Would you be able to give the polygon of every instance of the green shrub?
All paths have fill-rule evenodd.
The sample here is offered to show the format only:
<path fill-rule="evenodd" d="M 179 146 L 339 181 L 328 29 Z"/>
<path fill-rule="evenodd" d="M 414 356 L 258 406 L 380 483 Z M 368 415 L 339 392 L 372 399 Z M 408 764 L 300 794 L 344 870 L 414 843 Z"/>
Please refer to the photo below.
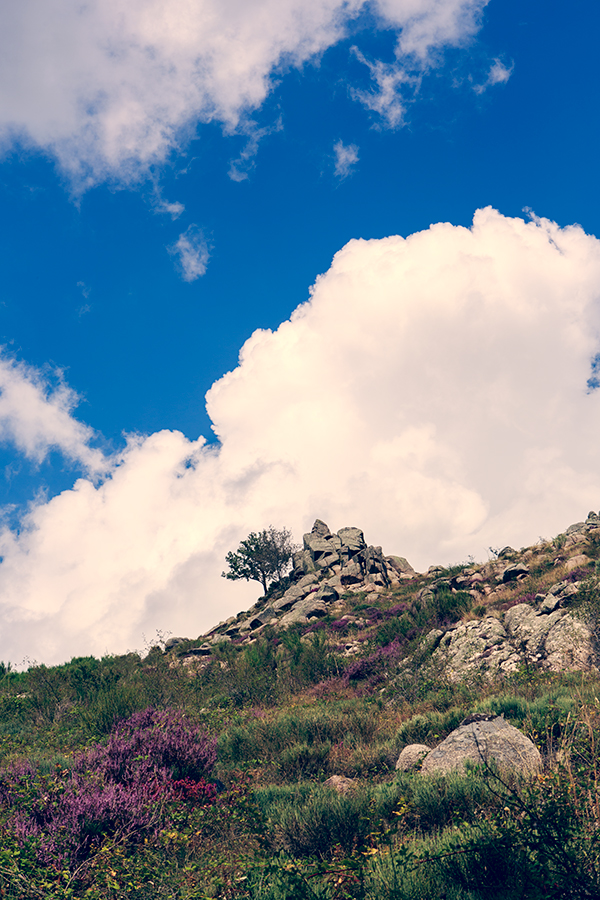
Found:
<path fill-rule="evenodd" d="M 379 626 L 376 635 L 376 642 L 378 646 L 386 646 L 397 638 L 405 638 L 414 626 L 407 614 L 400 617 L 393 617 Z"/>
<path fill-rule="evenodd" d="M 335 674 L 339 674 L 339 667 L 337 661 L 328 644 L 326 632 L 322 631 L 316 631 L 302 639 L 299 633 L 290 631 L 282 635 L 282 670 L 280 674 L 280 689 L 296 690 L 306 685 L 314 684 Z"/>
<path fill-rule="evenodd" d="M 278 757 L 278 767 L 282 776 L 293 779 L 310 775 L 317 774 L 323 770 L 331 749 L 330 742 L 314 744 L 296 744 L 283 750 Z"/>
<path fill-rule="evenodd" d="M 219 757 L 225 762 L 237 765 L 252 760 L 274 761 L 279 763 L 282 753 L 296 747 L 315 748 L 315 755 L 323 753 L 318 748 L 326 747 L 328 752 L 332 744 L 353 740 L 358 744 L 372 740 L 377 729 L 377 722 L 370 705 L 359 701 L 342 701 L 331 704 L 320 703 L 307 707 L 298 706 L 274 716 L 267 715 L 250 718 L 243 724 L 235 724 L 221 734 L 219 740 Z M 297 750 L 293 753 L 303 754 L 305 750 Z"/>
<path fill-rule="evenodd" d="M 444 713 L 436 710 L 411 717 L 401 725 L 397 732 L 397 739 L 399 747 L 414 743 L 422 743 L 432 745 L 439 742 L 458 726 L 467 713 L 464 707 L 452 707 Z"/>
<path fill-rule="evenodd" d="M 339 848 L 347 854 L 362 848 L 370 833 L 378 827 L 383 817 L 392 813 L 400 798 L 399 789 L 394 785 L 367 787 L 342 796 L 328 786 L 304 783 L 298 785 L 264 789 L 256 791 L 256 800 L 267 823 L 273 844 L 298 856 L 327 857 Z"/>
<path fill-rule="evenodd" d="M 437 624 L 448 624 L 459 620 L 463 614 L 471 608 L 473 599 L 468 592 L 460 591 L 453 593 L 449 588 L 445 588 L 436 592 L 432 605 Z"/>
<path fill-rule="evenodd" d="M 488 779 L 475 773 L 451 773 L 442 776 L 400 775 L 397 779 L 397 788 L 406 800 L 405 827 L 415 828 L 424 833 L 437 832 L 453 824 L 472 821 L 495 805 L 495 799 L 489 790 Z"/>

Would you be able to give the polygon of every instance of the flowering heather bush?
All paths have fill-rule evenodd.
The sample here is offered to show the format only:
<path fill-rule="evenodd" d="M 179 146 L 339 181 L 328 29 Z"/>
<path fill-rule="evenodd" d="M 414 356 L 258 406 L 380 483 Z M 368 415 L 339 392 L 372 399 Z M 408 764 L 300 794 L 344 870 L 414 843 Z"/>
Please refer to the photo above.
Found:
<path fill-rule="evenodd" d="M 307 635 L 318 631 L 325 630 L 329 627 L 322 619 L 318 619 L 309 626 L 303 631 L 303 635 Z"/>
<path fill-rule="evenodd" d="M 400 651 L 400 647 L 399 643 L 396 639 L 386 646 L 379 649 L 370 655 L 361 659 L 354 661 L 347 668 L 344 677 L 346 683 L 351 681 L 362 680 L 379 675 L 386 662 L 394 660 L 398 658 Z"/>
<path fill-rule="evenodd" d="M 409 604 L 405 602 L 400 602 L 400 603 L 384 611 L 385 618 L 389 618 L 396 617 L 401 615 L 409 609 Z"/>
<path fill-rule="evenodd" d="M 363 611 L 364 616 L 373 621 L 380 620 L 383 616 L 381 610 L 375 607 L 369 607 Z"/>
<path fill-rule="evenodd" d="M 149 708 L 134 715 L 118 725 L 111 735 L 106 746 L 102 746 L 84 754 L 76 761 L 75 771 L 94 769 L 103 773 L 107 779 L 118 783 L 127 784 L 150 780 L 163 781 L 167 778 L 191 778 L 198 779 L 211 771 L 216 761 L 216 740 L 210 738 L 188 722 L 182 715 L 172 710 L 157 711 Z"/>
<path fill-rule="evenodd" d="M 329 627 L 334 632 L 343 632 L 347 630 L 349 624 L 347 619 L 340 619 L 331 623 Z"/>
<path fill-rule="evenodd" d="M 172 796 L 179 800 L 192 801 L 196 804 L 201 805 L 212 802 L 217 797 L 217 788 L 213 783 L 207 782 L 202 778 L 198 781 L 187 778 L 172 782 L 171 788 L 172 792 Z"/>
<path fill-rule="evenodd" d="M 529 604 L 531 605 L 535 603 L 535 594 L 529 593 L 512 599 L 498 605 L 496 608 L 502 611 L 506 611 L 517 605 L 524 604 Z"/>
<path fill-rule="evenodd" d="M 590 568 L 583 568 L 579 567 L 571 571 L 566 575 L 565 580 L 571 583 L 578 582 L 584 580 L 589 577 L 590 573 Z"/>
<path fill-rule="evenodd" d="M 0 803 L 8 807 L 15 806 L 30 790 L 36 779 L 37 773 L 30 761 L 25 759 L 16 761 L 11 764 L 10 768 L 0 771 Z"/>
<path fill-rule="evenodd" d="M 54 861 L 73 866 L 86 859 L 105 837 L 134 838 L 157 827 L 161 820 L 164 804 L 171 799 L 195 800 L 204 803 L 213 801 L 217 790 L 203 779 L 212 769 L 216 760 L 216 741 L 191 724 L 178 711 L 146 709 L 117 726 L 106 744 L 80 754 L 75 760 L 72 772 L 57 778 L 40 777 L 29 763 L 20 763 L 0 774 L 0 798 L 9 806 L 18 808 L 12 825 L 20 841 L 35 840 L 38 860 L 43 863 Z"/>

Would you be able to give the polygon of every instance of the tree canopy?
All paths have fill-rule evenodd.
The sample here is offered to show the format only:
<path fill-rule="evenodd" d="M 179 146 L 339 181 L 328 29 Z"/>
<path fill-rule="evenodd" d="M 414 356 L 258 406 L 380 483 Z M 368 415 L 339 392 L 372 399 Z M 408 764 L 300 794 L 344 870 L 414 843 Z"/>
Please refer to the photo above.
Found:
<path fill-rule="evenodd" d="M 270 583 L 280 581 L 286 573 L 290 565 L 293 552 L 298 548 L 293 544 L 291 532 L 285 528 L 277 529 L 272 525 L 257 533 L 251 532 L 246 539 L 241 542 L 236 552 L 230 551 L 225 558 L 230 570 L 222 573 L 223 577 L 232 580 L 246 579 L 261 582 L 265 594 Z"/>

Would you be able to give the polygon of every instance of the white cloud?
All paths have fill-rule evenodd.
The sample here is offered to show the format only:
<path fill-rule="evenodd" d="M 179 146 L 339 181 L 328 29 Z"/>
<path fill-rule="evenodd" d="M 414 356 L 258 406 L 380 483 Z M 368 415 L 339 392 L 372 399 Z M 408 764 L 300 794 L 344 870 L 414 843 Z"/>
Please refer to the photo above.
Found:
<path fill-rule="evenodd" d="M 495 59 L 491 67 L 486 80 L 483 84 L 474 86 L 475 93 L 482 94 L 489 87 L 505 83 L 509 80 L 512 74 L 514 66 L 507 67 L 501 60 Z"/>
<path fill-rule="evenodd" d="M 0 34 L 0 138 L 7 149 L 17 141 L 30 144 L 53 154 L 77 191 L 106 178 L 128 182 L 143 176 L 192 136 L 198 123 L 218 121 L 231 133 L 240 127 L 263 102 L 281 72 L 317 56 L 344 37 L 346 23 L 367 6 L 367 0 L 130 0 L 126 4 L 116 0 L 24 0 L 3 6 Z M 462 43 L 476 32 L 485 0 L 376 0 L 370 6 L 382 27 L 399 31 L 398 58 L 409 58 L 418 65 L 431 64 L 437 49 Z"/>
<path fill-rule="evenodd" d="M 403 125 L 408 101 L 405 95 L 406 86 L 410 85 L 413 92 L 419 86 L 419 78 L 408 74 L 400 62 L 386 63 L 379 61 L 371 62 L 354 46 L 354 52 L 358 59 L 368 67 L 371 75 L 373 86 L 369 91 L 353 89 L 352 94 L 358 100 L 368 109 L 380 116 L 386 125 L 393 129 Z"/>
<path fill-rule="evenodd" d="M 230 161 L 230 165 L 228 173 L 230 179 L 236 182 L 240 182 L 246 180 L 255 163 L 255 158 L 258 152 L 259 142 L 267 135 L 283 130 L 283 124 L 281 116 L 271 125 L 263 128 L 259 128 L 249 119 L 244 125 L 244 129 L 246 140 L 241 152 L 237 158 Z"/>
<path fill-rule="evenodd" d="M 82 653 L 118 652 L 142 645 L 142 633 L 151 638 L 156 629 L 196 636 L 223 618 L 249 606 L 260 593 L 258 586 L 221 579 L 225 556 L 248 532 L 272 524 L 291 527 L 298 539 L 318 515 L 335 528 L 358 524 L 371 542 L 405 556 L 417 567 L 485 557 L 488 546 L 523 545 L 553 535 L 600 505 L 600 390 L 588 392 L 586 385 L 600 341 L 600 242 L 575 226 L 562 229 L 542 218 L 527 222 L 486 209 L 477 212 L 471 229 L 440 223 L 411 237 L 349 242 L 336 256 L 328 273 L 318 278 L 309 300 L 273 333 L 257 330 L 242 348 L 239 366 L 216 383 L 208 394 L 208 409 L 222 444 L 210 446 L 169 431 L 132 439 L 111 477 L 98 487 L 82 479 L 72 489 L 31 509 L 18 535 L 5 530 L 0 538 L 1 657 L 17 662 L 26 655 L 49 662 Z"/>
<path fill-rule="evenodd" d="M 48 380 L 32 367 L 9 358 L 0 356 L 0 440 L 12 442 L 18 450 L 36 463 L 41 463 L 52 449 L 58 450 L 67 458 L 81 465 L 92 474 L 96 475 L 106 471 L 109 464 L 99 450 L 91 449 L 89 445 L 95 434 L 91 428 L 73 418 L 72 412 L 80 402 L 78 395 L 63 382 L 61 372 L 54 372 L 55 387 L 51 386 Z"/>
<path fill-rule="evenodd" d="M 469 42 L 477 32 L 481 24 L 482 12 L 490 0 L 476 0 L 466 3 L 461 0 L 435 0 L 425 3 L 420 0 L 377 0 L 376 6 L 385 23 L 401 30 L 398 42 L 397 56 L 413 56 L 428 64 L 435 62 L 435 56 L 441 48 L 449 46 L 460 46 Z"/>
<path fill-rule="evenodd" d="M 185 211 L 185 205 L 178 201 L 170 202 L 161 198 L 156 201 L 154 205 L 154 209 L 157 213 L 169 215 L 173 221 L 175 220 Z"/>
<path fill-rule="evenodd" d="M 359 159 L 358 148 L 355 144 L 346 145 L 340 140 L 334 144 L 334 173 L 336 177 L 342 180 L 349 176 L 352 172 Z"/>
<path fill-rule="evenodd" d="M 181 234 L 176 242 L 167 248 L 169 253 L 177 258 L 177 263 L 184 281 L 192 282 L 205 274 L 210 256 L 209 246 L 203 232 L 196 225 L 192 224 Z"/>

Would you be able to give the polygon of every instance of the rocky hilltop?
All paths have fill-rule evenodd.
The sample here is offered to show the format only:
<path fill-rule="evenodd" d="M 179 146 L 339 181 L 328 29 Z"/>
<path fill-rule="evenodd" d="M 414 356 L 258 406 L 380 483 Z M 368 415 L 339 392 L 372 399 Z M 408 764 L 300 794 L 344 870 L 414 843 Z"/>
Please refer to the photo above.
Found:
<path fill-rule="evenodd" d="M 294 558 L 292 571 L 245 611 L 192 640 L 170 638 L 141 655 L 78 657 L 58 667 L 32 666 L 24 673 L 0 666 L 0 847 L 0 894 L 9 898 L 118 897 L 210 897 L 222 900 L 283 900 L 287 898 L 433 900 L 592 900 L 600 896 L 599 702 L 600 516 L 592 513 L 562 534 L 527 548 L 490 550 L 490 559 L 416 572 L 405 559 L 368 544 L 361 529 L 347 526 L 334 533 L 318 519 Z"/>
<path fill-rule="evenodd" d="M 600 556 L 600 515 L 591 511 L 585 521 L 574 524 L 555 538 L 518 551 L 508 547 L 490 553 L 493 558 L 482 564 L 469 563 L 450 567 L 432 566 L 426 573 L 418 574 L 404 557 L 384 554 L 381 547 L 367 545 L 362 529 L 347 526 L 334 533 L 318 518 L 311 531 L 303 536 L 303 549 L 294 554 L 292 573 L 276 585 L 249 610 L 218 624 L 196 641 L 172 637 L 164 648 L 183 664 L 198 664 L 225 641 L 243 645 L 294 627 L 303 634 L 319 629 L 326 632 L 330 641 L 348 657 L 360 657 L 377 645 L 383 648 L 386 636 L 407 655 L 418 647 L 423 659 L 455 682 L 471 676 L 489 677 L 513 673 L 526 666 L 550 671 L 585 670 L 596 667 L 599 659 L 594 614 Z"/>

